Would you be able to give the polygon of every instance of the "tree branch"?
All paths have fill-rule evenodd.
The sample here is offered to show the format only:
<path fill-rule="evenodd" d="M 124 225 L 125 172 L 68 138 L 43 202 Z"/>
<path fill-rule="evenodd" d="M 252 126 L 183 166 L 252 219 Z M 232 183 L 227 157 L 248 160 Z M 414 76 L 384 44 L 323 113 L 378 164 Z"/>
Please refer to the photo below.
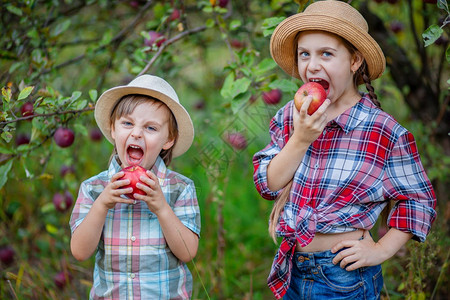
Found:
<path fill-rule="evenodd" d="M 48 117 L 56 115 L 72 114 L 76 114 L 85 112 L 92 111 L 96 108 L 93 107 L 89 107 L 79 110 L 70 110 L 61 112 L 57 112 L 45 114 L 35 114 L 27 116 L 17 118 L 13 120 L 5 121 L 0 122 L 0 126 L 3 126 L 8 124 L 26 120 L 31 119 L 37 117 Z"/>

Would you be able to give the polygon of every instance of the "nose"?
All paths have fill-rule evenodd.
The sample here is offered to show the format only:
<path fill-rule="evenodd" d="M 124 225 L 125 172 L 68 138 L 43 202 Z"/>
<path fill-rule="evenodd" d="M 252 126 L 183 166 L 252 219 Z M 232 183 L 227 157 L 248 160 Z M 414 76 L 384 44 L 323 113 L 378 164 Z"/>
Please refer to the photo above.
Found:
<path fill-rule="evenodd" d="M 321 64 L 320 59 L 316 56 L 311 56 L 308 63 L 308 71 L 311 71 L 309 72 L 314 73 L 320 70 L 321 68 Z"/>
<path fill-rule="evenodd" d="M 142 137 L 142 130 L 140 128 L 136 127 L 134 127 L 131 133 L 131 136 L 137 139 Z"/>

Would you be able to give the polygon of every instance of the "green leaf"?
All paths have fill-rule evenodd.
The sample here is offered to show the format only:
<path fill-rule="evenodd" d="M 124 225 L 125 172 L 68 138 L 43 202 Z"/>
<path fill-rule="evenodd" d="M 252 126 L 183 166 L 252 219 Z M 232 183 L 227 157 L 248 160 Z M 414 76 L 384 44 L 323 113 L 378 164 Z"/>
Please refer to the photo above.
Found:
<path fill-rule="evenodd" d="M 242 109 L 248 102 L 251 96 L 251 94 L 249 91 L 245 91 L 247 92 L 240 94 L 234 98 L 232 102 L 231 103 L 231 108 L 234 114 L 235 114 L 242 110 Z"/>
<path fill-rule="evenodd" d="M 51 234 L 56 234 L 58 232 L 58 228 L 55 226 L 51 224 L 46 224 L 46 227 L 45 225 L 47 232 L 49 232 Z"/>
<path fill-rule="evenodd" d="M 269 71 L 276 67 L 276 64 L 274 60 L 270 58 L 265 58 L 267 59 L 262 60 L 256 67 L 253 72 L 255 76 L 260 76 L 265 74 Z"/>
<path fill-rule="evenodd" d="M 28 97 L 33 90 L 34 88 L 34 86 L 28 86 L 24 88 L 20 93 L 18 97 L 18 100 L 22 100 Z"/>
<path fill-rule="evenodd" d="M 79 91 L 74 91 L 71 96 L 72 101 L 74 101 L 78 99 L 81 95 L 82 93 Z"/>
<path fill-rule="evenodd" d="M 94 102 L 97 100 L 98 94 L 97 90 L 93 89 L 92 89 L 90 90 L 89 91 L 89 95 L 91 100 Z"/>
<path fill-rule="evenodd" d="M 286 18 L 284 17 L 271 17 L 273 18 L 269 18 L 265 19 L 262 25 L 263 33 L 264 37 L 271 35 L 278 24 Z"/>
<path fill-rule="evenodd" d="M 21 9 L 16 7 L 11 4 L 6 6 L 7 10 L 14 14 L 19 15 L 17 16 L 22 16 L 22 11 Z"/>
<path fill-rule="evenodd" d="M 211 28 L 215 26 L 215 21 L 213 19 L 209 19 L 205 22 L 207 23 L 205 24 L 207 28 Z"/>
<path fill-rule="evenodd" d="M 233 72 L 230 72 L 228 76 L 225 78 L 224 83 L 220 92 L 221 96 L 224 98 L 231 98 L 231 90 L 235 77 Z"/>
<path fill-rule="evenodd" d="M 287 93 L 294 93 L 298 90 L 299 86 L 297 84 L 290 80 L 284 79 L 280 79 L 272 82 L 269 86 L 272 89 L 277 89 L 277 88 Z"/>
<path fill-rule="evenodd" d="M 248 78 L 244 77 L 239 79 L 234 82 L 230 91 L 231 93 L 231 97 L 234 98 L 238 95 L 247 91 L 252 81 Z"/>
<path fill-rule="evenodd" d="M 242 24 L 240 20 L 232 20 L 229 25 L 229 29 L 231 30 L 235 30 L 239 28 Z"/>
<path fill-rule="evenodd" d="M 10 102 L 12 95 L 11 89 L 8 87 L 3 87 L 2 90 L 2 94 L 3 98 L 6 102 Z"/>
<path fill-rule="evenodd" d="M 70 19 L 68 19 L 63 22 L 57 25 L 56 26 L 51 32 L 50 35 L 51 37 L 55 37 L 61 34 L 65 31 L 70 27 L 71 23 Z"/>
<path fill-rule="evenodd" d="M 11 169 L 13 161 L 12 159 L 5 164 L 1 166 L 0 167 L 0 189 L 3 187 L 7 180 L 7 178 L 8 174 Z"/>
<path fill-rule="evenodd" d="M 443 33 L 443 29 L 441 28 L 437 25 L 431 25 L 430 27 L 426 29 L 424 33 L 423 32 L 422 37 L 426 47 L 434 43 Z"/>

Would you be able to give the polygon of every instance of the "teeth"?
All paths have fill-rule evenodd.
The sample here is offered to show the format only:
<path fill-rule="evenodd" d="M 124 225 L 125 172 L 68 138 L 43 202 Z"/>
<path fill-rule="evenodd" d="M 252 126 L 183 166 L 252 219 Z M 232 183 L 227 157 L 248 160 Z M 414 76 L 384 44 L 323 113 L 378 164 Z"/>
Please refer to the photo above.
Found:
<path fill-rule="evenodd" d="M 318 82 L 322 80 L 319 79 L 311 79 L 312 82 Z"/>
<path fill-rule="evenodd" d="M 130 145 L 130 148 L 139 149 L 141 148 L 138 146 Z"/>

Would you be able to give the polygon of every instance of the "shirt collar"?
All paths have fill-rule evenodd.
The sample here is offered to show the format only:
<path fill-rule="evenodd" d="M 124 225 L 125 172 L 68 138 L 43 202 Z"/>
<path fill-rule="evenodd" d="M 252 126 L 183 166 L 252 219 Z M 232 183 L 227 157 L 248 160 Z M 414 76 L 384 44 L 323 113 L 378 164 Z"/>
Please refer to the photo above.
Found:
<path fill-rule="evenodd" d="M 370 99 L 367 94 L 364 94 L 358 103 L 345 111 L 340 115 L 333 120 L 329 122 L 328 126 L 333 127 L 334 124 L 336 124 L 347 134 L 358 126 L 362 122 L 366 119 L 369 114 L 370 110 L 376 107 Z"/>
<path fill-rule="evenodd" d="M 159 183 L 162 187 L 164 184 L 164 180 L 166 176 L 167 170 L 167 168 L 163 160 L 160 156 L 158 156 L 152 168 L 151 169 L 153 173 L 157 176 L 159 180 Z M 109 166 L 108 171 L 108 178 L 110 179 L 113 175 L 122 170 L 122 168 L 119 164 L 117 160 L 117 159 L 116 155 L 112 160 Z"/>

